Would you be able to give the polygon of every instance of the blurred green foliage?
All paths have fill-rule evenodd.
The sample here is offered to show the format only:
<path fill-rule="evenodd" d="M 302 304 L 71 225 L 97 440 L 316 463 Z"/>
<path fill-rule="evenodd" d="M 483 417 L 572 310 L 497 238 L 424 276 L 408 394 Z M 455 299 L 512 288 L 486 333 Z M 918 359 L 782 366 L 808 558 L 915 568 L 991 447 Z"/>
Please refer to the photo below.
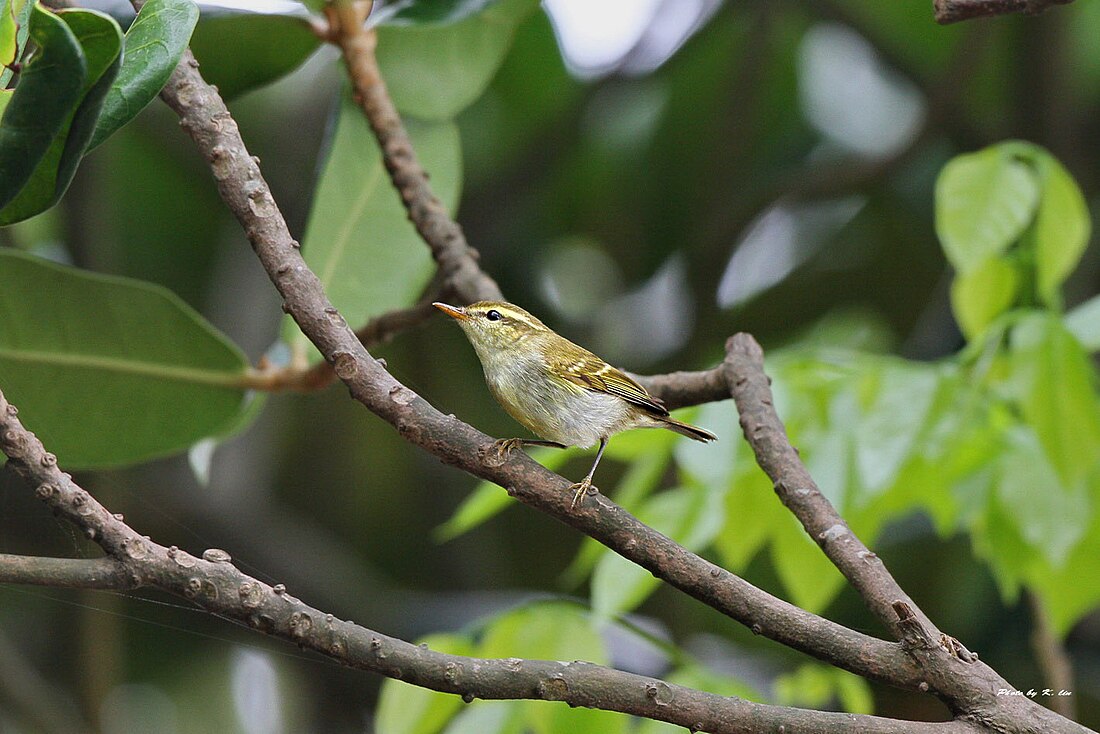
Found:
<path fill-rule="evenodd" d="M 530 307 L 562 332 L 635 371 L 710 366 L 733 330 L 750 330 L 765 344 L 777 409 L 819 486 L 931 616 L 1023 689 L 1047 686 L 1024 644 L 1032 621 L 1017 600 L 1029 591 L 1080 664 L 1082 722 L 1097 721 L 1096 692 L 1082 683 L 1100 664 L 1095 626 L 1100 560 L 1100 402 L 1093 352 L 1100 350 L 1100 309 L 1090 215 L 1099 178 L 1100 46 L 1096 4 L 1083 2 L 1036 17 L 935 28 L 926 3 L 853 0 L 722 4 L 700 13 L 671 46 L 643 33 L 604 67 L 569 56 L 568 25 L 530 0 L 452 0 L 380 9 L 379 61 L 432 182 L 511 299 Z M 0 59 L 9 66 L 40 49 L 0 95 L 0 217 L 10 223 L 62 201 L 59 207 L 0 231 L 0 243 L 32 253 L 0 252 L 0 385 L 65 467 L 129 465 L 222 435 L 204 488 L 180 459 L 80 479 L 160 542 L 228 548 L 246 571 L 287 583 L 297 595 L 375 628 L 465 655 L 593 660 L 756 701 L 942 719 L 943 711 L 782 651 L 662 586 L 648 573 L 516 504 L 504 493 L 429 462 L 337 391 L 248 403 L 238 380 L 262 354 L 283 362 L 305 348 L 214 193 L 209 175 L 168 112 L 151 101 L 189 38 L 206 74 L 225 94 L 310 262 L 351 325 L 416 300 L 432 267 L 383 171 L 377 147 L 332 61 L 307 27 L 312 1 L 281 15 L 226 10 L 195 16 L 191 2 L 149 0 L 111 62 L 57 15 L 7 0 L 0 15 Z M 152 605 L 86 592 L 78 610 L 0 590 L 0 627 L 28 641 L 31 661 L 68 684 L 86 717 L 103 725 L 156 711 L 161 731 L 250 731 L 251 701 L 274 697 L 281 730 L 360 731 L 368 711 L 377 732 L 668 732 L 668 725 L 541 702 L 462 702 L 389 680 L 376 703 L 345 670 L 263 652 L 225 657 L 221 641 L 185 644 L 187 632 L 225 636 L 224 626 L 168 608 L 156 632 L 142 628 Z M 664 432 L 632 432 L 610 442 L 604 488 L 618 502 L 678 541 L 794 603 L 863 630 L 874 625 L 839 575 L 777 499 L 742 438 L 729 402 L 684 412 L 723 440 L 705 447 Z M 433 323 L 377 350 L 397 376 L 441 408 L 500 436 L 517 430 L 490 401 L 474 358 L 456 330 Z M 0 487 L 4 551 L 68 555 L 88 552 L 7 482 Z M 52 630 L 75 628 L 97 676 L 59 670 Z M 574 452 L 534 452 L 547 466 L 573 477 L 587 460 Z M 0 720 L 29 730 L 27 712 L 0 707 Z M 45 622 L 32 630 L 23 620 L 40 605 Z M 112 277 L 41 262 L 44 256 Z M 73 10 L 114 29 L 115 19 Z"/>

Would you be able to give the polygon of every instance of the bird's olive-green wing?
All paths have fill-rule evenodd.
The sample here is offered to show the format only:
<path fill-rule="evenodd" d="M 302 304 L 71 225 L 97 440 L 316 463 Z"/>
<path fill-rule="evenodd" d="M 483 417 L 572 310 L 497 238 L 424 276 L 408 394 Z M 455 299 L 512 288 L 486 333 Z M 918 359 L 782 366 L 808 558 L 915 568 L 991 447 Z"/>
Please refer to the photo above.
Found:
<path fill-rule="evenodd" d="M 570 342 L 564 340 L 568 346 L 560 345 L 555 359 L 548 364 L 553 374 L 585 389 L 615 395 L 659 416 L 668 416 L 669 412 L 660 401 L 652 396 L 640 385 L 620 370 L 610 365 L 594 354 Z"/>

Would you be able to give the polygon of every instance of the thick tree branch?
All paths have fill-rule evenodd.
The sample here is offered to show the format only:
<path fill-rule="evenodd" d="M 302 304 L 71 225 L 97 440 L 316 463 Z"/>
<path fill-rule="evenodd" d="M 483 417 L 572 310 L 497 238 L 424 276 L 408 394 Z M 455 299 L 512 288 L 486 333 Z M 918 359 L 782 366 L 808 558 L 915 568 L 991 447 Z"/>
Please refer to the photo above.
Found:
<path fill-rule="evenodd" d="M 770 381 L 764 371 L 762 349 L 749 334 L 737 334 L 728 341 L 724 365 L 746 440 L 750 444 L 762 469 L 770 476 L 778 497 L 802 523 L 805 530 L 859 593 L 874 614 L 908 650 L 925 675 L 925 685 L 943 699 L 955 713 L 989 725 L 995 731 L 1075 732 L 1088 730 L 1024 698 L 998 695 L 997 690 L 1012 690 L 1012 686 L 956 640 L 940 632 L 903 591 L 879 559 L 852 532 L 814 482 L 788 438 L 773 405 Z"/>
<path fill-rule="evenodd" d="M 444 461 L 507 488 L 517 499 L 579 529 L 678 588 L 767 637 L 868 678 L 915 690 L 924 679 L 899 646 L 845 628 L 776 598 L 674 543 L 601 496 L 587 499 L 576 512 L 570 508 L 569 482 L 521 454 L 501 463 L 492 449 L 494 440 L 452 416 L 442 414 L 386 371 L 368 352 L 328 300 L 319 280 L 303 261 L 254 158 L 249 155 L 235 123 L 216 90 L 204 82 L 191 55 L 186 54 L 160 95 L 181 117 L 181 123 L 209 163 L 223 199 L 241 223 L 255 251 L 284 300 L 283 306 L 331 364 L 354 398 L 395 427 L 403 437 Z"/>
<path fill-rule="evenodd" d="M 1055 5 L 1065 5 L 1074 0 L 933 0 L 935 20 L 941 24 L 949 24 L 976 18 L 1015 13 L 1038 14 Z"/>
<path fill-rule="evenodd" d="M 272 587 L 238 571 L 225 551 L 210 549 L 199 559 L 175 547 L 167 548 L 139 534 L 63 473 L 38 439 L 19 422 L 17 412 L 0 391 L 0 450 L 10 458 L 14 472 L 37 487 L 36 494 L 58 515 L 73 523 L 107 552 L 111 558 L 73 561 L 0 555 L 0 580 L 23 583 L 60 581 L 59 585 L 126 589 L 148 585 L 191 600 L 200 607 L 352 666 L 439 691 L 461 695 L 465 699 L 540 699 L 625 713 L 664 721 L 699 731 L 753 734 L 778 731 L 835 733 L 856 731 L 883 734 L 971 734 L 978 729 L 962 721 L 931 724 L 765 705 L 708 693 L 588 663 L 513 659 L 485 659 L 443 654 L 337 619 L 289 595 L 281 585 Z M 28 574 L 33 567 L 42 571 L 39 579 Z"/>

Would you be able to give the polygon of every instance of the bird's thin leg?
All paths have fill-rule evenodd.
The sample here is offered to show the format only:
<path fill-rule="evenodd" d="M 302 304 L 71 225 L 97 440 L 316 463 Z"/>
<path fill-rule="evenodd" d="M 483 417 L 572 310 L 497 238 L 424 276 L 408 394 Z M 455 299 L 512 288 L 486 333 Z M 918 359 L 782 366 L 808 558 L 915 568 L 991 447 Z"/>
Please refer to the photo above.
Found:
<path fill-rule="evenodd" d="M 564 445 L 556 442 L 549 441 L 517 438 L 510 438 L 506 439 L 499 439 L 493 443 L 493 448 L 497 455 L 503 459 L 514 450 L 526 445 L 531 446 L 541 446 L 557 448 L 568 448 Z"/>
<path fill-rule="evenodd" d="M 575 507 L 580 498 L 592 485 L 592 480 L 595 471 L 601 459 L 608 442 L 608 438 L 604 437 L 600 439 L 600 445 L 594 462 L 590 470 L 586 476 L 582 481 L 571 486 L 575 491 L 571 506 L 571 510 Z"/>

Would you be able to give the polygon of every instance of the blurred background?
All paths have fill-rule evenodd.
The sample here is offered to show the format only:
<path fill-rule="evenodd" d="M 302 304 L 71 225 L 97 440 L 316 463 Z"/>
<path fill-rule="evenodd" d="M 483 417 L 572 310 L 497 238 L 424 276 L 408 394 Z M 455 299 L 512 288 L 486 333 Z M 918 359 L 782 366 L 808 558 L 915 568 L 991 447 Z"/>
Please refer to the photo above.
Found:
<path fill-rule="evenodd" d="M 523 23 L 488 91 L 459 115 L 464 173 L 458 220 L 505 293 L 563 334 L 629 370 L 644 373 L 706 368 L 719 360 L 728 334 L 751 331 L 768 351 L 814 339 L 835 340 L 924 362 L 946 358 L 964 345 L 948 304 L 949 272 L 933 227 L 933 182 L 952 155 L 1013 137 L 1045 145 L 1075 176 L 1096 216 L 1100 180 L 1100 3 L 1083 0 L 1036 17 L 1004 17 L 939 28 L 928 0 L 733 0 L 545 0 Z M 405 444 L 395 432 L 335 387 L 314 395 L 273 395 L 247 430 L 216 447 L 204 483 L 184 455 L 125 470 L 78 473 L 76 479 L 141 532 L 199 555 L 208 546 L 228 550 L 241 568 L 327 611 L 403 639 L 463 628 L 530 599 L 557 596 L 587 602 L 587 586 L 566 574 L 582 540 L 576 532 L 518 504 L 447 543 L 435 532 L 478 483 Z M 0 586 L 0 730 L 18 732 L 370 732 L 381 681 L 242 630 L 166 596 Z M 0 233 L 0 242 L 65 259 L 81 267 L 154 281 L 179 294 L 258 360 L 277 342 L 282 326 L 279 300 L 173 113 L 156 102 L 85 161 L 60 207 Z M 928 614 L 1022 690 L 1047 687 L 1029 643 L 1033 619 L 1025 598 L 1007 600 L 963 531 L 943 536 L 922 513 L 902 513 L 869 542 Z M 230 106 L 296 236 L 302 239 L 344 72 L 334 52 L 322 48 L 291 74 L 235 99 Z M 472 350 L 454 325 L 439 317 L 374 350 L 396 376 L 438 407 L 495 436 L 515 436 L 517 427 L 489 396 Z M 672 589 L 660 589 L 631 615 L 634 624 L 762 691 L 806 661 Z M 95 547 L 48 513 L 9 472 L 0 472 L 0 550 L 62 556 L 99 555 Z M 1081 722 L 1100 723 L 1100 615 L 1079 620 L 1067 637 Z M 667 665 L 667 652 L 611 632 L 605 641 L 613 664 L 658 675 Z M 872 685 L 876 714 L 934 720 L 948 716 L 935 700 Z M 873 634 L 882 634 L 853 591 L 844 587 L 823 609 L 826 617 Z M 1065 290 L 1068 306 L 1097 294 L 1099 252 L 1092 246 Z M 742 570 L 748 580 L 781 596 L 785 593 L 769 553 L 755 553 Z M 601 467 L 600 483 L 613 488 L 630 463 L 614 460 Z M 559 470 L 579 477 L 591 458 L 578 452 Z"/>

